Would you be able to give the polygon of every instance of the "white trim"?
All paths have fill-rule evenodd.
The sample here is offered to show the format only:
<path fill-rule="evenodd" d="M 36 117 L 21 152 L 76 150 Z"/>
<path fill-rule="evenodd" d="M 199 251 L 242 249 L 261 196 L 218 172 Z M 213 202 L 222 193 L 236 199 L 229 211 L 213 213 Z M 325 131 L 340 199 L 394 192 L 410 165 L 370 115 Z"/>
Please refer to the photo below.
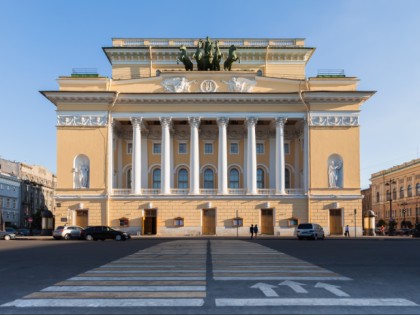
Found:
<path fill-rule="evenodd" d="M 274 117 L 280 117 L 292 119 L 302 119 L 306 117 L 306 112 L 287 112 L 282 113 L 276 112 L 242 112 L 238 113 L 226 112 L 199 112 L 201 120 L 210 119 L 214 119 L 221 118 L 225 117 L 231 119 L 244 119 L 247 117 L 252 116 L 257 118 L 260 120 L 274 120 L 273 116 Z M 155 112 L 123 112 L 119 113 L 115 112 L 110 115 L 114 118 L 123 119 L 129 119 L 132 117 L 140 117 L 144 119 L 156 119 L 157 117 Z M 186 117 L 190 117 L 192 113 L 186 112 L 170 112 L 166 113 L 160 113 L 159 117 L 166 117 L 174 119 L 186 119 Z M 82 111 L 77 113 L 85 116 L 85 112 Z"/>
<path fill-rule="evenodd" d="M 228 154 L 231 155 L 239 155 L 240 153 L 240 140 L 228 140 L 228 148 L 229 146 Z M 236 153 L 232 153 L 231 146 L 231 144 L 237 144 L 238 151 Z"/>
<path fill-rule="evenodd" d="M 159 163 L 155 163 L 151 165 L 150 165 L 148 169 L 148 173 L 150 173 L 156 168 L 161 168 L 161 164 Z"/>
<path fill-rule="evenodd" d="M 211 168 L 213 170 L 214 174 L 217 174 L 217 167 L 216 167 L 212 164 L 210 163 L 206 163 L 208 164 L 204 164 L 200 169 L 200 173 L 203 174 L 204 174 L 204 170 L 207 168 Z"/>
<path fill-rule="evenodd" d="M 203 155 L 214 155 L 214 140 L 208 141 L 209 140 L 205 140 L 203 143 Z M 212 148 L 212 152 L 210 153 L 206 153 L 206 145 L 209 144 L 210 144 Z"/>
<path fill-rule="evenodd" d="M 240 172 L 240 174 L 241 174 L 245 173 L 243 172 L 243 168 L 241 167 L 242 166 L 236 163 L 232 163 L 234 164 L 230 164 L 227 166 L 228 180 L 229 178 L 229 172 L 231 168 L 238 168 Z"/>
<path fill-rule="evenodd" d="M 190 173 L 190 169 L 189 165 L 185 163 L 180 163 L 182 164 L 176 164 L 178 165 L 174 167 L 173 170 L 173 174 L 176 174 L 177 175 L 180 168 L 183 167 L 181 168 L 186 168 L 188 172 L 188 176 Z"/>

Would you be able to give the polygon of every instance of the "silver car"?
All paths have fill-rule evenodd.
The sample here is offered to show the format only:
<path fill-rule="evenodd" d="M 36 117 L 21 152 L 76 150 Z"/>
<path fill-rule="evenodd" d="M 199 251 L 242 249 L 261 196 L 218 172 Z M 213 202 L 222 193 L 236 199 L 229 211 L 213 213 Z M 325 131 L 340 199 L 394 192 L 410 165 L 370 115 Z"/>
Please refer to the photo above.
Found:
<path fill-rule="evenodd" d="M 311 223 L 305 223 L 303 224 L 299 224 L 297 230 L 297 236 L 299 240 L 306 238 L 309 239 L 315 239 L 313 240 L 320 239 L 325 239 L 325 234 L 323 229 L 320 225 Z"/>
<path fill-rule="evenodd" d="M 58 226 L 53 232 L 53 238 L 57 240 L 59 239 L 63 239 L 67 240 L 72 239 L 80 239 L 81 233 L 83 229 L 82 227 L 76 226 Z"/>
<path fill-rule="evenodd" d="M 7 231 L 7 230 L 5 231 L 0 231 L 0 239 L 9 240 L 17 238 L 15 237 L 17 236 L 13 233 Z"/>

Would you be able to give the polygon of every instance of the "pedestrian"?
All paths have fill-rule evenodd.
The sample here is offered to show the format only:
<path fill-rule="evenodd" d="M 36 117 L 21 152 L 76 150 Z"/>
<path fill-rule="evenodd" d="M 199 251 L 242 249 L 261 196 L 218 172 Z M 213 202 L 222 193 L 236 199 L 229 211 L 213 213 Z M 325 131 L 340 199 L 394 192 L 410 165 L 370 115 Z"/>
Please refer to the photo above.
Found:
<path fill-rule="evenodd" d="M 385 229 L 384 225 L 381 225 L 380 230 L 381 235 L 384 236 L 385 234 Z"/>
<path fill-rule="evenodd" d="M 345 230 L 345 237 L 350 237 L 349 229 L 349 225 L 346 225 Z"/>
<path fill-rule="evenodd" d="M 249 229 L 251 235 L 251 239 L 253 239 L 254 229 L 253 225 L 252 223 Z"/>
<path fill-rule="evenodd" d="M 258 233 L 258 227 L 256 223 L 253 229 L 254 234 L 254 238 L 256 238 Z"/>

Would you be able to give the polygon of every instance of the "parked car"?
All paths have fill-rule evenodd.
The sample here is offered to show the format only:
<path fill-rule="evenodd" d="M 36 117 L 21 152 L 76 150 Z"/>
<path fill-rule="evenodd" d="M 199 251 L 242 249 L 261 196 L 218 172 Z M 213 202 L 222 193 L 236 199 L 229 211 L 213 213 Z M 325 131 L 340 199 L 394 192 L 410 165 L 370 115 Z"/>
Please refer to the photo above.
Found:
<path fill-rule="evenodd" d="M 17 230 L 17 235 L 20 236 L 29 236 L 30 234 L 30 230 L 28 229 L 22 228 Z"/>
<path fill-rule="evenodd" d="M 5 231 L 0 231 L 0 239 L 7 240 L 15 239 L 16 238 L 16 234 L 9 232 L 7 230 Z"/>
<path fill-rule="evenodd" d="M 81 236 L 82 238 L 90 241 L 93 240 L 97 240 L 114 239 L 117 241 L 125 240 L 130 238 L 130 235 L 128 233 L 117 230 L 112 228 L 108 226 L 90 226 L 83 230 Z"/>
<path fill-rule="evenodd" d="M 413 229 L 406 228 L 402 228 L 396 231 L 397 235 L 404 235 L 408 236 L 413 234 L 414 233 Z"/>
<path fill-rule="evenodd" d="M 13 234 L 17 235 L 18 233 L 16 229 L 11 227 L 6 227 L 5 230 L 6 231 Z"/>
<path fill-rule="evenodd" d="M 58 226 L 53 232 L 53 238 L 58 240 L 59 239 L 63 239 L 67 240 L 72 239 L 80 239 L 83 228 L 78 226 Z"/>
<path fill-rule="evenodd" d="M 325 239 L 325 234 L 323 229 L 320 225 L 311 223 L 305 223 L 303 224 L 299 224 L 297 230 L 297 236 L 299 240 L 306 238 L 307 239 L 315 239 L 313 240 L 320 239 Z"/>

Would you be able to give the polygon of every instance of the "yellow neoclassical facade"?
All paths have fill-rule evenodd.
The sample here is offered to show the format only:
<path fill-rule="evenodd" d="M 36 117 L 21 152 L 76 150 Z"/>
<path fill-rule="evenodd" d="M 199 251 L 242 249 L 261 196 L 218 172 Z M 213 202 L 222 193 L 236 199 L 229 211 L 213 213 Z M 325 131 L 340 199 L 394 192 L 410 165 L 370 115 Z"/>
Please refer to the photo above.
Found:
<path fill-rule="evenodd" d="M 58 77 L 58 91 L 41 91 L 57 108 L 57 155 L 56 224 L 109 225 L 136 233 L 164 236 L 229 235 L 247 235 L 251 224 L 258 224 L 260 233 L 276 235 L 294 235 L 297 223 L 312 222 L 321 224 L 328 234 L 342 234 L 344 225 L 357 225 L 357 233 L 362 234 L 361 220 L 355 218 L 361 216 L 359 121 L 360 108 L 375 92 L 357 90 L 358 79 L 339 73 L 324 72 L 316 77 L 306 78 L 305 67 L 316 48 L 305 47 L 304 39 L 258 39 L 236 38 L 202 42 L 204 48 L 213 47 L 215 56 L 223 52 L 219 71 L 197 71 L 205 51 L 197 39 L 183 39 L 115 38 L 110 46 L 103 49 L 112 66 L 112 78 L 102 77 L 88 72 Z M 224 61 L 232 56 L 241 58 L 231 64 L 231 71 L 224 70 Z M 190 61 L 184 69 L 185 54 Z M 188 65 L 193 66 L 193 71 L 187 71 Z"/>

